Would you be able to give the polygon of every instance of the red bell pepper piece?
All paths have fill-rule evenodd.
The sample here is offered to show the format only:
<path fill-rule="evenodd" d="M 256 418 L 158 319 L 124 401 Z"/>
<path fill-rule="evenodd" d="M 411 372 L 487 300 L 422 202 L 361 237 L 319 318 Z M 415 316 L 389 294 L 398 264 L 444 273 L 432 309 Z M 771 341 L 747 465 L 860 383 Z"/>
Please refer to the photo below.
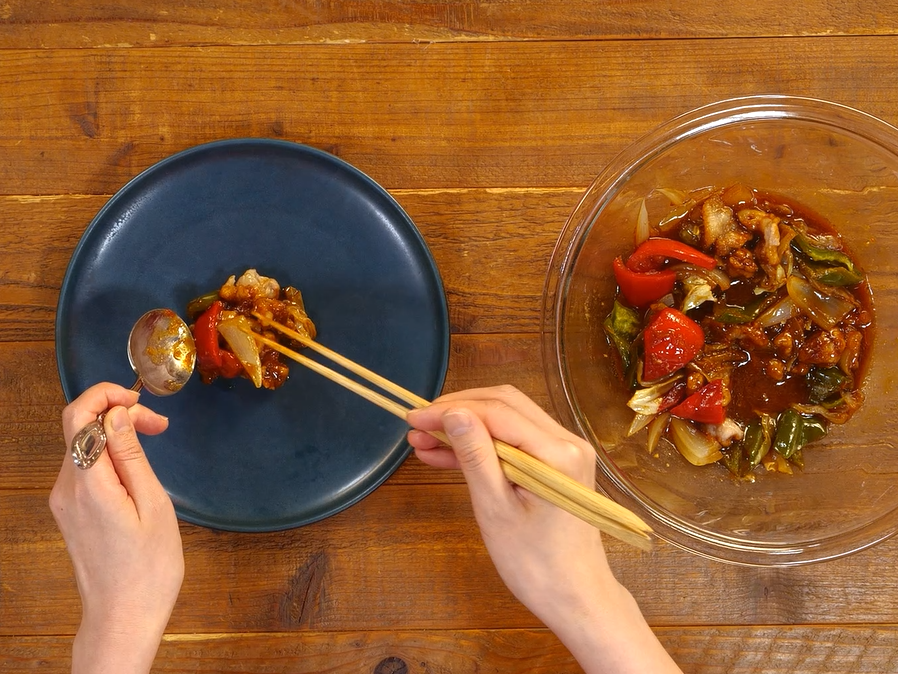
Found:
<path fill-rule="evenodd" d="M 224 378 L 234 378 L 242 374 L 245 370 L 243 365 L 234 353 L 224 349 L 220 350 L 222 363 L 218 373 Z"/>
<path fill-rule="evenodd" d="M 223 304 L 220 300 L 215 302 L 196 319 L 193 330 L 196 347 L 197 367 L 204 381 L 209 383 L 218 377 L 229 378 L 234 378 L 244 373 L 244 367 L 234 353 L 220 347 L 218 329 L 223 309 Z"/>
<path fill-rule="evenodd" d="M 676 280 L 676 273 L 672 271 L 653 271 L 642 273 L 631 271 L 623 262 L 619 256 L 613 260 L 613 269 L 618 286 L 624 298 L 630 304 L 635 307 L 644 307 L 666 295 L 672 291 Z"/>
<path fill-rule="evenodd" d="M 724 403 L 724 385 L 721 379 L 716 378 L 688 397 L 681 403 L 670 410 L 673 415 L 703 423 L 716 424 L 722 423 L 726 419 Z"/>
<path fill-rule="evenodd" d="M 704 333 L 700 325 L 678 310 L 671 308 L 665 308 L 650 319 L 644 331 L 644 355 L 643 378 L 648 381 L 653 381 L 672 373 L 684 366 L 696 356 L 704 345 Z"/>
<path fill-rule="evenodd" d="M 221 301 L 216 301 L 196 319 L 194 327 L 194 338 L 196 346 L 197 365 L 202 372 L 217 373 L 222 365 L 222 358 L 217 327 L 220 321 L 223 305 Z"/>
<path fill-rule="evenodd" d="M 626 261 L 626 265 L 632 272 L 647 272 L 660 269 L 666 259 L 674 259 L 708 269 L 714 269 L 717 264 L 715 258 L 679 241 L 662 237 L 652 237 L 643 242 Z"/>

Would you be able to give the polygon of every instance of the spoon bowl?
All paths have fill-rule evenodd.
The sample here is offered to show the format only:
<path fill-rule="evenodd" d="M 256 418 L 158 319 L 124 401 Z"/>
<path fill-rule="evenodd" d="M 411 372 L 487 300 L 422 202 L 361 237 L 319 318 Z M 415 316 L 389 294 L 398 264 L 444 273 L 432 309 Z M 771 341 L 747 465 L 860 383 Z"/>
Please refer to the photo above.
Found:
<path fill-rule="evenodd" d="M 194 369 L 196 357 L 196 347 L 191 331 L 184 321 L 171 309 L 153 309 L 143 315 L 133 326 L 129 338 L 127 353 L 131 366 L 138 378 L 133 388 L 137 390 L 144 388 L 157 396 L 169 396 L 179 391 L 188 381 Z"/>
<path fill-rule="evenodd" d="M 156 396 L 168 396 L 180 391 L 192 375 L 196 359 L 196 347 L 190 328 L 173 310 L 161 308 L 149 311 L 139 318 L 131 329 L 127 349 L 128 358 L 137 378 L 131 389 L 137 391 L 144 388 Z M 77 433 L 72 442 L 71 453 L 76 466 L 83 469 L 91 467 L 103 452 L 106 444 L 104 425 L 105 411 L 96 420 L 88 424 Z"/>

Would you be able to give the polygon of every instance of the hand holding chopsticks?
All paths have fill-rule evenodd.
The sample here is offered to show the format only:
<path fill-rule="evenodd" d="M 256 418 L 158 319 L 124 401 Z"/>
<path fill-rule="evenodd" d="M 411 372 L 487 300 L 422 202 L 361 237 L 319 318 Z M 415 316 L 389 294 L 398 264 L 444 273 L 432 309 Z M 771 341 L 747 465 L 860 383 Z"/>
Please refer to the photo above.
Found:
<path fill-rule="evenodd" d="M 525 452 L 499 440 L 493 440 L 505 475 L 508 480 L 619 539 L 642 549 L 650 549 L 652 540 L 650 527 L 630 511 Z M 415 408 L 421 408 L 430 405 L 428 401 L 299 333 L 260 314 L 254 314 L 261 322 L 322 355 Z M 258 333 L 251 333 L 255 339 L 295 361 L 345 387 L 373 403 L 405 420 L 409 409 L 339 373 Z M 435 431 L 430 434 L 448 445 L 448 440 L 444 434 Z"/>

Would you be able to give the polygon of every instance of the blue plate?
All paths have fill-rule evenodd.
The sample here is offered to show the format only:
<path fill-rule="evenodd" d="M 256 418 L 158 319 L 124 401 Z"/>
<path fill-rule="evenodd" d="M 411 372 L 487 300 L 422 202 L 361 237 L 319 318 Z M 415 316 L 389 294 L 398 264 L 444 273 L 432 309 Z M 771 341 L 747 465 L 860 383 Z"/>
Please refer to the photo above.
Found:
<path fill-rule="evenodd" d="M 130 386 L 135 379 L 126 355 L 127 336 L 137 318 L 152 307 L 169 307 L 185 317 L 187 301 L 220 286 L 229 276 L 253 268 L 301 291 L 322 343 L 430 400 L 441 392 L 447 366 L 449 339 L 447 307 L 438 270 L 416 226 L 387 192 L 355 168 L 327 153 L 300 144 L 264 139 L 236 139 L 197 146 L 162 160 L 126 184 L 101 210 L 85 232 L 70 261 L 59 298 L 56 322 L 56 353 L 63 392 L 70 401 L 95 382 L 111 381 Z M 269 531 L 299 526 L 327 517 L 357 502 L 386 480 L 409 454 L 406 423 L 298 364 L 291 363 L 289 380 L 277 391 L 257 390 L 245 379 L 204 385 L 196 374 L 179 394 L 161 399 L 144 392 L 142 402 L 170 418 L 170 428 L 160 436 L 142 438 L 147 455 L 182 519 L 200 525 L 232 531 Z"/>

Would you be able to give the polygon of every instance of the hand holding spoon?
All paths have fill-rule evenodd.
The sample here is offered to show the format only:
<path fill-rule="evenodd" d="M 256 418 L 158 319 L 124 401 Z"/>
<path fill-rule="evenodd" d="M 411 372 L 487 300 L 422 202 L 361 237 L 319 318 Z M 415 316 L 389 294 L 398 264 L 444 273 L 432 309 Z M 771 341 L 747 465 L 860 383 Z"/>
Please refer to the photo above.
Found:
<path fill-rule="evenodd" d="M 137 379 L 131 389 L 138 392 L 142 387 L 157 396 L 167 396 L 178 392 L 188 381 L 193 371 L 196 358 L 196 349 L 193 337 L 186 323 L 174 312 L 169 309 L 153 309 L 138 319 L 130 333 L 127 351 L 130 364 L 137 375 Z M 93 465 L 105 449 L 106 439 L 103 422 L 106 412 L 80 430 L 73 440 L 71 450 L 74 462 L 79 468 L 86 469 Z"/>

